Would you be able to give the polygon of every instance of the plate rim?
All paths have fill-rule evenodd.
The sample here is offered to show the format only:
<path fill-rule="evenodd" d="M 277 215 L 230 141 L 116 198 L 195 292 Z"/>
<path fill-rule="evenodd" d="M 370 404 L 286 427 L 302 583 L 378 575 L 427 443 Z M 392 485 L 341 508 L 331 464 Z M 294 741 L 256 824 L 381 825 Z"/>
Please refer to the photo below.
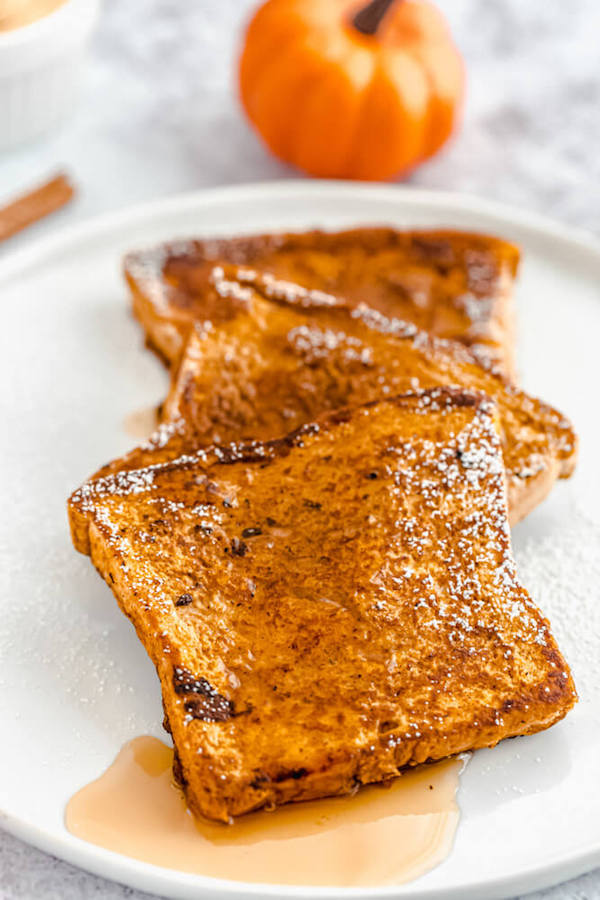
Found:
<path fill-rule="evenodd" d="M 59 838 L 51 832 L 6 816 L 0 810 L 0 827 L 35 848 L 96 876 L 139 890 L 166 897 L 180 897 L 184 900 L 200 897 L 204 891 L 207 897 L 222 897 L 226 900 L 237 900 L 241 898 L 289 898 L 293 900 L 303 900 L 308 897 L 312 900 L 371 900 L 411 900 L 410 887 L 415 881 L 400 885 L 368 888 L 303 886 L 255 883 L 214 878 L 153 865 L 144 861 L 115 852 L 75 837 Z M 419 900 L 499 900 L 553 887 L 591 871 L 600 864 L 600 847 L 591 845 L 575 858 L 565 861 L 557 860 L 549 864 L 539 864 L 523 870 L 519 874 L 499 877 L 492 881 L 478 881 L 449 888 L 434 888 L 418 893 Z M 179 890 L 177 895 L 169 892 L 174 886 Z"/>
<path fill-rule="evenodd" d="M 241 203 L 271 196 L 306 196 L 307 192 L 317 191 L 319 199 L 344 195 L 357 199 L 385 200 L 400 208 L 405 204 L 427 210 L 451 211 L 455 209 L 495 221 L 499 227 L 518 227 L 536 237 L 557 242 L 579 252 L 600 267 L 600 240 L 591 232 L 518 207 L 466 193 L 415 188 L 408 185 L 392 185 L 306 179 L 298 180 L 284 179 L 199 189 L 128 206 L 64 226 L 54 233 L 36 238 L 27 246 L 8 252 L 0 261 L 0 286 L 52 260 L 53 256 L 136 223 L 183 213 L 214 203 Z M 600 864 L 600 844 L 593 842 L 565 858 L 538 864 L 514 874 L 446 889 L 438 887 L 411 893 L 412 882 L 405 885 L 358 888 L 303 886 L 238 882 L 171 870 L 128 857 L 68 835 L 61 835 L 0 809 L 0 826 L 9 833 L 35 847 L 96 875 L 126 884 L 137 889 L 154 892 L 178 889 L 181 897 L 198 896 L 199 891 L 213 892 L 224 898 L 259 897 L 320 898 L 334 900 L 365 898 L 416 897 L 420 900 L 465 900 L 485 897 L 493 900 L 554 885 L 587 872 Z"/>
<path fill-rule="evenodd" d="M 471 213 L 505 221 L 543 237 L 553 239 L 585 252 L 600 263 L 600 239 L 592 231 L 558 221 L 551 217 L 516 206 L 462 192 L 430 190 L 402 185 L 390 185 L 361 182 L 310 179 L 298 180 L 280 179 L 205 188 L 190 192 L 181 192 L 97 215 L 63 226 L 54 233 L 38 237 L 30 245 L 8 252 L 0 261 L 0 283 L 7 281 L 32 265 L 43 263 L 54 253 L 59 253 L 65 245 L 84 243 L 94 236 L 101 236 L 124 225 L 152 217 L 162 217 L 213 202 L 243 200 L 245 196 L 252 199 L 258 196 L 286 193 L 303 196 L 312 189 L 317 189 L 319 193 L 333 196 L 346 193 L 360 196 L 410 202 L 424 208 L 434 206 L 449 210 L 458 206 Z"/>

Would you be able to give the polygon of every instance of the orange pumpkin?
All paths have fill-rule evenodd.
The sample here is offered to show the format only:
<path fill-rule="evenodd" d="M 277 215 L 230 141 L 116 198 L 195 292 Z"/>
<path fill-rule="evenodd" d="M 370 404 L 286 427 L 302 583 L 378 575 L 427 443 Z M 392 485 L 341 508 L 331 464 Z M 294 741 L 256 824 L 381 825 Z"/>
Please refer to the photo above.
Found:
<path fill-rule="evenodd" d="M 239 70 L 241 99 L 247 115 L 273 154 L 314 176 L 382 180 L 407 171 L 440 149 L 455 127 L 463 93 L 464 75 L 462 60 L 440 11 L 424 0 L 375 0 L 367 4 L 351 0 L 268 0 L 254 15 L 246 34 Z"/>

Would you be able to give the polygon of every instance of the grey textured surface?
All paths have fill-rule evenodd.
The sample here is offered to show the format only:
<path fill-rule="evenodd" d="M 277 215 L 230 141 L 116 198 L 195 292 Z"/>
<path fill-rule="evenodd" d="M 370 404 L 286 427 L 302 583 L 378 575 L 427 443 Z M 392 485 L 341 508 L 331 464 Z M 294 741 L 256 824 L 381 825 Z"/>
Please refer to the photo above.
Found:
<path fill-rule="evenodd" d="M 180 0 L 107 0 L 92 48 L 77 110 L 58 133 L 38 144 L 0 158 L 0 200 L 58 167 L 67 167 L 81 187 L 78 201 L 59 215 L 64 223 L 160 196 L 204 186 L 298 176 L 288 168 L 267 156 L 240 116 L 232 86 L 235 82 L 233 62 L 243 20 L 252 4 L 245 0 L 194 1 Z M 506 201 L 600 233 L 600 61 L 598 53 L 600 7 L 595 0 L 527 0 L 440 0 L 465 56 L 469 75 L 469 91 L 463 130 L 445 152 L 413 175 L 411 184 L 467 192 Z M 74 900 L 81 898 L 140 898 L 147 896 L 88 875 L 32 849 L 8 835 L 0 834 L 0 899 L 5 900 Z M 532 897 L 547 900 L 600 900 L 600 871 Z M 1 248 L 3 254 L 39 235 L 56 230 L 59 216 Z"/>

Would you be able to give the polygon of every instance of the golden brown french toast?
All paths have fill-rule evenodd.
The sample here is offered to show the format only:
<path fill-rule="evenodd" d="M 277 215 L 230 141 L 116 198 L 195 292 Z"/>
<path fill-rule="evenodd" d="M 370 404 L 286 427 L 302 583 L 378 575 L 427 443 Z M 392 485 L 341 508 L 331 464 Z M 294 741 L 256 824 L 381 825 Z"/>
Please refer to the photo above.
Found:
<path fill-rule="evenodd" d="M 187 347 L 163 410 L 166 423 L 147 444 L 101 470 L 98 476 L 123 468 L 136 468 L 189 453 L 207 445 L 251 438 L 263 440 L 283 435 L 325 411 L 349 404 L 359 404 L 415 389 L 451 385 L 482 391 L 495 399 L 499 407 L 511 522 L 520 520 L 545 497 L 558 477 L 569 477 L 576 462 L 576 437 L 569 421 L 556 410 L 515 387 L 494 370 L 484 368 L 465 346 L 434 338 L 406 322 L 391 320 L 366 307 L 347 308 L 340 300 L 249 270 L 217 267 L 205 293 L 213 307 L 220 305 L 227 318 L 217 326 L 197 326 L 189 337 Z"/>
<path fill-rule="evenodd" d="M 393 778 L 406 766 L 497 743 L 501 739 L 543 730 L 564 716 L 577 698 L 571 676 L 543 617 L 517 579 L 510 547 L 503 463 L 495 404 L 482 395 L 445 387 L 333 413 L 280 440 L 208 448 L 191 458 L 118 474 L 84 485 L 68 501 L 74 546 L 88 554 L 133 623 L 157 669 L 178 760 L 178 772 L 192 811 L 222 821 L 263 806 L 348 792 L 361 784 Z"/>
<path fill-rule="evenodd" d="M 512 288 L 519 261 L 519 249 L 511 243 L 484 235 L 445 230 L 427 231 L 400 231 L 379 226 L 334 232 L 312 231 L 303 233 L 267 234 L 239 238 L 172 242 L 147 251 L 131 253 L 125 258 L 125 274 L 132 292 L 134 312 L 145 330 L 147 341 L 168 363 L 177 362 L 194 321 L 218 321 L 230 314 L 230 307 L 221 307 L 207 288 L 209 276 L 215 261 L 252 266 L 309 288 L 343 296 L 349 305 L 365 304 L 391 317 L 401 318 L 440 337 L 457 340 L 483 354 L 509 375 L 514 375 L 514 318 Z"/>

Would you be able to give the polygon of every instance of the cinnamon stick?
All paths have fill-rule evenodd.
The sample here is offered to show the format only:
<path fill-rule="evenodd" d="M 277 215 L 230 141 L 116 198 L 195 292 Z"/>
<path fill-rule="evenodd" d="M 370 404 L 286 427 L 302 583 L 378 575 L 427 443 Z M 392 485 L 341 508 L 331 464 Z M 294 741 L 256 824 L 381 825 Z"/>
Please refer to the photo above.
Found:
<path fill-rule="evenodd" d="M 66 175 L 61 173 L 28 193 L 22 195 L 4 207 L 0 208 L 0 241 L 6 240 L 22 230 L 63 207 L 73 198 L 75 191 L 73 186 Z"/>

